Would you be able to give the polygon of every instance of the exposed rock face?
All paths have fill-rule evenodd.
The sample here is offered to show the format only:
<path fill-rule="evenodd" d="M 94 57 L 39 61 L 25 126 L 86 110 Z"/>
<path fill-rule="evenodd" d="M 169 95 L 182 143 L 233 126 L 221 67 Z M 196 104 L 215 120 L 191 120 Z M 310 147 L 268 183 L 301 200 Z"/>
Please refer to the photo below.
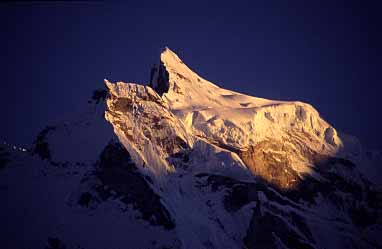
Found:
<path fill-rule="evenodd" d="M 131 204 L 133 208 L 139 210 L 142 215 L 142 219 L 146 220 L 153 225 L 160 225 L 167 229 L 174 229 L 175 225 L 169 213 L 162 203 L 158 194 L 156 194 L 150 186 L 151 179 L 142 175 L 131 160 L 130 156 L 120 143 L 110 142 L 105 148 L 101 154 L 97 167 L 96 176 L 100 181 L 102 185 L 98 185 L 96 189 L 100 198 L 104 201 L 112 196 L 111 192 L 114 191 L 114 198 L 118 198 L 127 205 Z M 78 201 L 84 200 L 84 195 L 81 195 L 81 199 Z M 106 191 L 104 186 L 108 186 Z"/>
<path fill-rule="evenodd" d="M 274 141 L 263 141 L 255 146 L 251 146 L 248 150 L 242 152 L 240 156 L 254 176 L 258 176 L 260 179 L 264 179 L 271 185 L 279 189 L 295 189 L 301 180 L 299 175 L 293 168 L 288 158 L 290 156 L 295 156 L 297 155 L 289 154 L 294 152 L 288 145 L 284 146 L 281 144 Z"/>
<path fill-rule="evenodd" d="M 4 147 L 0 146 L 0 169 L 5 168 L 5 166 L 9 163 L 10 159 L 10 157 L 9 159 L 10 154 Z"/>
<path fill-rule="evenodd" d="M 91 99 L 93 100 L 91 101 L 95 101 L 96 104 L 100 104 L 98 103 L 103 102 L 106 100 L 107 92 L 105 89 L 98 89 L 93 91 L 93 94 Z"/>
<path fill-rule="evenodd" d="M 161 61 L 158 66 L 159 67 L 154 67 L 152 70 L 152 74 L 150 78 L 150 85 L 159 95 L 163 95 L 165 93 L 169 91 L 169 86 L 170 88 L 169 81 L 169 75 L 163 63 Z"/>
<path fill-rule="evenodd" d="M 49 146 L 49 144 L 47 141 L 47 137 L 48 133 L 56 129 L 56 127 L 52 126 L 47 126 L 39 133 L 35 142 L 34 143 L 35 147 L 34 145 L 33 153 L 37 154 L 41 159 L 50 161 L 52 158 L 51 159 L 51 154 Z"/>
<path fill-rule="evenodd" d="M 290 227 L 279 215 L 269 211 L 262 211 L 260 207 L 256 207 L 254 211 L 248 231 L 244 241 L 247 248 L 259 248 L 263 249 L 272 248 L 280 248 L 284 247 L 289 248 L 314 249 L 314 241 L 312 238 L 311 232 L 301 217 L 288 214 L 281 214 L 286 217 L 292 220 L 294 217 L 297 221 L 292 221 L 300 225 L 301 232 L 295 228 L 297 227 Z"/>
<path fill-rule="evenodd" d="M 181 122 L 178 122 L 176 117 L 169 109 L 167 105 L 154 90 L 146 86 L 131 84 L 127 85 L 123 83 L 112 84 L 106 81 L 107 86 L 110 90 L 110 95 L 107 101 L 108 110 L 105 115 L 106 119 L 113 124 L 114 130 L 120 140 L 129 150 L 137 164 L 141 165 L 147 165 L 154 175 L 158 175 L 165 174 L 169 171 L 173 171 L 173 166 L 166 161 L 166 158 L 183 150 L 190 148 L 192 140 Z"/>

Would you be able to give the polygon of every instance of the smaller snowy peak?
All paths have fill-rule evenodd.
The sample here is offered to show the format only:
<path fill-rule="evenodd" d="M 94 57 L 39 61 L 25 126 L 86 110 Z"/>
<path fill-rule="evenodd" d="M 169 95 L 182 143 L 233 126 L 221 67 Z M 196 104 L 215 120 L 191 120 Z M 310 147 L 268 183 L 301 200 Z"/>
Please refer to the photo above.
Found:
<path fill-rule="evenodd" d="M 87 104 L 77 110 L 70 113 L 66 116 L 46 126 L 37 134 L 29 151 L 35 156 L 47 161 L 51 164 L 56 166 L 79 165 L 90 165 L 94 163 L 102 149 L 110 139 L 114 137 L 111 126 L 104 120 L 105 104 L 108 92 L 104 87 L 93 91 L 91 96 L 88 100 Z"/>

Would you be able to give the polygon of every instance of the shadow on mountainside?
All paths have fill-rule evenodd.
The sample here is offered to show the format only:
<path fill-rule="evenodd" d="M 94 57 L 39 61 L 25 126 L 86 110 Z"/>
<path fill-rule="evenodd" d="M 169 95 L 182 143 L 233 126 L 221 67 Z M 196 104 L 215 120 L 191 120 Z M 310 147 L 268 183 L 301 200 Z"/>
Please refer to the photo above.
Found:
<path fill-rule="evenodd" d="M 345 231 L 343 235 L 349 248 L 378 247 L 377 241 L 361 239 L 353 231 L 360 231 L 381 223 L 381 193 L 376 190 L 372 184 L 365 179 L 357 172 L 355 164 L 348 160 L 341 158 L 320 155 L 310 150 L 300 150 L 312 161 L 312 171 L 321 178 L 316 179 L 310 175 L 301 175 L 296 172 L 286 157 L 279 159 L 280 150 L 289 150 L 279 144 L 272 141 L 265 141 L 239 155 L 254 175 L 254 181 L 246 182 L 235 179 L 229 176 L 215 175 L 208 173 L 201 173 L 194 176 L 199 180 L 196 187 L 203 189 L 207 188 L 216 193 L 224 193 L 223 206 L 227 212 L 233 214 L 251 203 L 255 203 L 249 226 L 243 239 L 243 244 L 248 248 L 276 248 L 281 245 L 287 248 L 319 248 L 312 229 L 310 215 L 317 216 L 313 219 L 322 219 L 329 222 L 325 226 L 336 227 Z M 111 190 L 117 192 L 117 197 L 127 204 L 131 204 L 133 208 L 140 211 L 143 219 L 154 225 L 162 226 L 166 229 L 175 229 L 175 222 L 166 207 L 164 200 L 151 187 L 153 180 L 141 174 L 132 161 L 129 154 L 119 142 L 111 142 L 105 148 L 100 157 L 95 175 L 102 183 L 96 189 L 100 199 L 105 200 L 111 197 Z M 312 210 L 321 209 L 321 205 L 328 206 L 335 214 L 331 214 L 326 217 L 319 217 Z M 188 153 L 178 153 L 172 156 L 184 164 L 189 162 Z M 80 205 L 96 198 L 84 192 L 79 201 Z M 108 189 L 103 188 L 108 185 Z"/>
<path fill-rule="evenodd" d="M 328 205 L 339 214 L 332 217 L 325 217 L 332 220 L 336 226 L 354 227 L 360 231 L 374 225 L 381 225 L 382 193 L 358 172 L 355 164 L 348 160 L 338 157 L 321 155 L 300 144 L 300 152 L 294 151 L 286 145 L 276 141 L 268 140 L 249 148 L 245 151 L 235 151 L 247 166 L 254 176 L 256 182 L 242 182 L 227 176 L 204 174 L 196 175 L 206 181 L 202 187 L 211 187 L 213 191 L 227 191 L 223 200 L 224 206 L 228 212 L 235 212 L 251 202 L 256 203 L 247 233 L 243 241 L 247 248 L 275 248 L 281 244 L 289 248 L 316 248 L 316 242 L 306 219 L 307 210 L 316 207 L 320 210 L 320 205 Z M 294 170 L 288 156 L 296 156 L 296 152 L 308 160 L 312 166 L 310 174 L 301 175 Z M 358 234 L 347 234 L 347 247 L 357 248 L 364 243 L 372 248 L 378 246 L 376 241 L 361 241 L 353 236 L 360 238 Z M 313 175 L 320 176 L 315 179 Z"/>
<path fill-rule="evenodd" d="M 89 182 L 90 178 L 95 178 L 99 180 L 99 184 L 93 185 L 94 192 L 85 192 L 81 193 L 77 203 L 84 207 L 88 207 L 95 202 L 105 201 L 111 198 L 121 200 L 126 206 L 131 205 L 133 209 L 138 210 L 141 214 L 141 219 L 145 220 L 155 226 L 161 226 L 167 230 L 174 229 L 175 225 L 170 213 L 162 203 L 161 198 L 151 187 L 152 181 L 148 176 L 142 175 L 126 150 L 119 142 L 111 141 L 103 150 L 96 164 L 96 168 L 92 175 L 82 179 L 83 183 Z"/>

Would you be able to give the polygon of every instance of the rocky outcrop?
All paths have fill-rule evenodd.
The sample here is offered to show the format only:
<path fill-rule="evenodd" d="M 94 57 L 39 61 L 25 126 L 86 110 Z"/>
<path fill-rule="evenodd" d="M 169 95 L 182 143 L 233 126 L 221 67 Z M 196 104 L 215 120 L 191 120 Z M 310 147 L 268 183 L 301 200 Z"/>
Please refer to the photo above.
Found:
<path fill-rule="evenodd" d="M 112 124 L 115 132 L 138 165 L 145 167 L 153 174 L 158 176 L 174 170 L 173 165 L 169 164 L 166 160 L 169 156 L 178 153 L 191 147 L 193 140 L 186 130 L 183 125 L 169 109 L 167 105 L 155 91 L 148 87 L 140 85 L 119 83 L 113 84 L 105 81 L 110 93 L 107 102 L 108 109 L 105 114 L 106 119 Z"/>
<path fill-rule="evenodd" d="M 6 168 L 4 167 L 9 163 L 11 159 L 10 158 L 10 154 L 5 147 L 0 146 L 0 169 Z"/>
<path fill-rule="evenodd" d="M 55 130 L 57 128 L 53 126 L 47 126 L 39 133 L 34 143 L 34 147 L 32 151 L 33 154 L 37 154 L 41 159 L 50 161 L 52 159 L 51 157 L 51 153 L 47 139 L 48 133 Z"/>

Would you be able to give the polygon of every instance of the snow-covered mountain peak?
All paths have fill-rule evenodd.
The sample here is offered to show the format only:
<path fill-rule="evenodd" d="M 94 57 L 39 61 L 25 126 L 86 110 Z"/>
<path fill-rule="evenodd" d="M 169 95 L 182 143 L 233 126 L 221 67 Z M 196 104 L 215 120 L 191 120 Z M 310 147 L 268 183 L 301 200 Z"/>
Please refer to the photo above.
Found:
<path fill-rule="evenodd" d="M 382 248 L 382 193 L 372 182 L 380 183 L 381 154 L 373 153 L 363 154 L 356 139 L 339 133 L 319 115 L 318 111 L 308 104 L 296 101 L 277 101 L 254 97 L 221 88 L 197 75 L 170 49 L 164 49 L 159 64 L 152 71 L 150 85 L 104 81 L 107 88 L 94 91 L 86 111 L 69 122 L 46 126 L 38 135 L 30 152 L 0 145 L 0 192 L 6 205 L 0 205 L 0 220 L 5 222 L 0 241 L 1 248 L 43 248 L 46 241 L 46 248 L 158 248 L 186 249 L 191 248 L 275 248 L 279 249 L 306 248 Z M 345 155 L 352 153 L 357 160 Z"/>
<path fill-rule="evenodd" d="M 299 101 L 279 101 L 253 97 L 219 87 L 215 84 L 204 79 L 194 72 L 172 51 L 167 48 L 161 53 L 159 65 L 152 69 L 151 80 L 148 86 L 131 83 L 118 82 L 114 84 L 105 80 L 110 96 L 107 101 L 106 119 L 113 125 L 116 134 L 132 156 L 139 165 L 148 165 L 151 172 L 158 176 L 176 171 L 176 167 L 169 158 L 173 155 L 185 149 L 196 149 L 202 141 L 210 146 L 225 150 L 233 155 L 235 163 L 240 168 L 250 168 L 253 174 L 252 155 L 254 150 L 268 150 L 273 143 L 283 146 L 271 149 L 281 155 L 285 155 L 285 159 L 297 173 L 310 173 L 312 165 L 319 156 L 335 156 L 345 151 L 342 139 L 334 128 L 321 118 L 317 110 L 310 105 Z"/>
<path fill-rule="evenodd" d="M 380 215 L 374 212 L 379 193 L 372 191 L 369 184 L 349 156 L 359 157 L 360 147 L 356 139 L 341 134 L 320 116 L 319 112 L 309 104 L 298 101 L 280 101 L 254 97 L 222 88 L 196 74 L 172 51 L 167 48 L 161 54 L 159 64 L 152 69 L 150 82 L 148 86 L 119 82 L 115 84 L 105 81 L 109 92 L 107 103 L 106 119 L 111 123 L 116 134 L 141 172 L 152 177 L 152 185 L 161 195 L 177 221 L 177 231 L 185 248 L 237 248 L 236 239 L 229 239 L 221 234 L 234 234 L 241 240 L 244 235 L 234 231 L 243 231 L 241 226 L 248 227 L 244 243 L 246 248 L 261 248 L 263 242 L 255 238 L 269 236 L 263 248 L 324 248 L 347 247 L 348 235 L 339 230 L 331 230 L 338 237 L 338 241 L 329 241 L 320 235 L 320 226 L 331 229 L 332 225 L 322 225 L 320 215 L 350 220 L 357 226 L 371 221 Z M 194 208 L 205 193 L 209 195 L 220 188 L 229 194 L 222 197 L 226 210 L 236 210 L 235 217 L 240 217 L 241 223 L 231 220 L 233 216 L 225 214 L 209 196 L 206 201 L 208 208 L 204 210 L 202 203 L 198 208 Z M 248 226 L 245 206 L 249 203 L 256 203 L 256 211 L 250 212 L 253 218 Z M 355 189 L 365 192 L 368 197 L 358 202 L 354 202 L 358 195 Z M 210 220 L 213 212 L 219 213 L 217 226 L 213 225 Z M 309 209 L 312 215 L 298 214 L 300 208 Z M 305 221 L 307 220 L 316 239 L 309 234 Z M 207 239 L 201 227 L 212 233 Z M 360 203 L 368 203 L 367 211 Z M 277 240 L 284 246 L 274 246 Z M 345 225 L 350 233 L 352 225 Z M 360 218 L 375 215 L 373 219 Z M 300 238 L 289 242 L 290 237 Z M 279 215 L 283 217 L 284 222 L 278 219 Z M 204 241 L 209 239 L 208 246 Z M 353 242 L 360 245 L 364 242 Z M 283 196 L 281 201 L 277 195 Z M 275 232 L 276 226 L 281 228 Z"/>

